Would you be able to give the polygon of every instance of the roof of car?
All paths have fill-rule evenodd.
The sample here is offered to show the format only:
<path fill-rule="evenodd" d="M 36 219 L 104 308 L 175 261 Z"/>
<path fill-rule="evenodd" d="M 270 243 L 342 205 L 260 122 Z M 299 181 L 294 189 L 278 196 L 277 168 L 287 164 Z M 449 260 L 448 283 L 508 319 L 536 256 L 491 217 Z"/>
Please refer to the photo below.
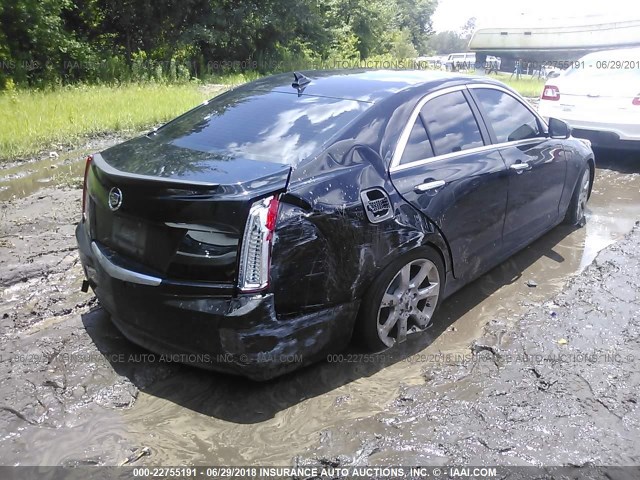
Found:
<path fill-rule="evenodd" d="M 321 96 L 370 102 L 374 103 L 405 89 L 420 85 L 431 84 L 434 88 L 444 83 L 454 82 L 465 83 L 481 81 L 488 83 L 496 83 L 479 77 L 444 72 L 436 70 L 318 70 L 299 72 L 311 81 L 300 91 L 305 95 Z M 250 83 L 245 86 L 255 90 L 266 90 L 296 93 L 297 89 L 292 86 L 295 75 L 291 72 L 267 77 Z"/>

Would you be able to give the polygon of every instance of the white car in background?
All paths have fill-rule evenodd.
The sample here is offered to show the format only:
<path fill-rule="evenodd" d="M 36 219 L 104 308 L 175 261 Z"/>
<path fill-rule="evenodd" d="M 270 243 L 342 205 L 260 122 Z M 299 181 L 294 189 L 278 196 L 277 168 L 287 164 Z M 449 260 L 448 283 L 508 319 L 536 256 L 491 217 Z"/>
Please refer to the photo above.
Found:
<path fill-rule="evenodd" d="M 475 70 L 476 58 L 476 52 L 465 52 L 463 53 L 453 53 L 448 55 L 442 62 L 442 69 L 448 71 L 464 71 Z M 485 70 L 490 70 L 499 71 L 501 66 L 501 58 L 490 55 L 486 55 Z"/>
<path fill-rule="evenodd" d="M 455 71 L 468 70 L 475 69 L 476 54 L 472 52 L 465 52 L 461 53 L 450 53 L 443 63 L 443 69 L 447 71 Z"/>
<path fill-rule="evenodd" d="M 572 127 L 572 134 L 576 137 L 589 139 L 593 146 L 640 150 L 640 48 L 631 48 L 603 51 L 589 54 L 583 57 L 558 77 L 548 79 L 543 90 L 538 109 L 540 114 L 547 119 L 551 117 L 562 119 Z"/>

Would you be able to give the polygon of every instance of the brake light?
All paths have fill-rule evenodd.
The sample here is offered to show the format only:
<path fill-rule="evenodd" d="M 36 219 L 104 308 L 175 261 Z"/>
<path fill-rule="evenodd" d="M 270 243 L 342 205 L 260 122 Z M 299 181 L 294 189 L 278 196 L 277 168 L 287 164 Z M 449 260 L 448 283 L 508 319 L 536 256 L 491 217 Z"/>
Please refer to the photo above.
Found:
<path fill-rule="evenodd" d="M 262 290 L 268 286 L 269 278 L 271 247 L 276 226 L 279 203 L 277 197 L 272 196 L 255 202 L 251 207 L 244 233 L 240 259 L 238 285 L 240 290 L 244 292 L 254 292 Z"/>
<path fill-rule="evenodd" d="M 640 106 L 640 94 L 638 94 L 632 101 L 632 105 L 639 106 Z"/>
<path fill-rule="evenodd" d="M 87 183 L 88 175 L 93 158 L 90 154 L 86 160 L 84 175 L 83 185 L 82 204 L 82 222 L 86 221 L 88 214 L 88 188 Z"/>
<path fill-rule="evenodd" d="M 560 98 L 560 93 L 558 87 L 551 85 L 545 85 L 545 86 L 542 93 L 541 99 L 543 100 L 558 101 Z"/>
<path fill-rule="evenodd" d="M 277 220 L 278 208 L 279 201 L 276 197 L 272 197 L 269 202 L 269 205 L 267 213 L 266 223 L 266 227 L 269 231 L 271 235 L 275 230 Z"/>

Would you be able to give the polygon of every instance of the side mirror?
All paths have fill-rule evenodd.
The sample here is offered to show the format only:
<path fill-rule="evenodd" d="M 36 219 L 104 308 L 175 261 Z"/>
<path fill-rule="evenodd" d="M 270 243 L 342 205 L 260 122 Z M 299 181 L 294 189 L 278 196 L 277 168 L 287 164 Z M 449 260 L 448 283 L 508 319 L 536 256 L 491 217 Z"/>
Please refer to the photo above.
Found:
<path fill-rule="evenodd" d="M 569 125 L 565 122 L 561 120 L 554 118 L 549 118 L 549 134 L 551 138 L 557 138 L 564 139 L 569 138 L 571 133 L 571 129 Z"/>
<path fill-rule="evenodd" d="M 555 78 L 560 76 L 560 73 L 556 71 L 551 71 L 547 76 L 547 78 Z"/>

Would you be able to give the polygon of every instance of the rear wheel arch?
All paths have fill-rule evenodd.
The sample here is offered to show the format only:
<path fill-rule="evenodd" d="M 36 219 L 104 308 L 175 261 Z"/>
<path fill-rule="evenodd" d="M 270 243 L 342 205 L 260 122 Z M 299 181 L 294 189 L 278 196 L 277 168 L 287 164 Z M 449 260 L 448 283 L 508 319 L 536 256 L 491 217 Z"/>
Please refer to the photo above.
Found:
<path fill-rule="evenodd" d="M 400 258 L 408 257 L 425 248 L 425 247 L 433 250 L 438 254 L 444 267 L 444 272 L 445 276 L 448 273 L 450 266 L 447 256 L 450 256 L 448 249 L 448 245 L 442 240 L 443 243 L 439 245 L 437 240 L 431 238 L 426 241 L 400 253 L 399 255 L 391 256 L 387 257 L 385 263 L 378 266 L 374 275 L 370 278 L 366 284 L 362 285 L 362 293 L 359 298 L 363 298 L 382 273 L 391 265 Z M 448 251 L 444 252 L 443 253 L 443 248 Z"/>
<path fill-rule="evenodd" d="M 455 278 L 453 258 L 452 251 L 448 241 L 444 234 L 439 227 L 435 226 L 437 236 L 430 236 L 423 245 L 431 246 L 436 249 L 441 256 L 445 269 L 445 274 L 451 272 Z"/>
<path fill-rule="evenodd" d="M 447 272 L 451 271 L 452 267 L 451 256 L 450 250 L 446 241 L 443 236 L 444 245 L 440 246 L 432 241 L 428 241 L 423 244 L 423 247 L 427 247 L 432 249 L 436 251 L 439 255 L 441 259 L 442 263 L 444 267 L 444 278 L 442 279 L 443 285 L 446 280 L 446 276 Z"/>
<path fill-rule="evenodd" d="M 391 259 L 375 276 L 365 290 L 357 315 L 354 327 L 353 338 L 359 343 L 371 350 L 377 351 L 392 345 L 386 344 L 378 337 L 379 333 L 377 330 L 380 312 L 384 309 L 382 302 L 389 282 L 393 280 L 407 265 L 424 260 L 435 265 L 438 273 L 438 294 L 430 317 L 422 317 L 431 320 L 437 311 L 445 291 L 446 271 L 445 257 L 441 249 L 435 243 L 425 242 Z M 412 311 L 419 315 L 422 315 L 420 304 L 403 311 Z M 420 289 L 413 295 L 420 295 Z M 418 330 L 425 328 L 421 325 Z M 419 296 L 413 301 L 418 301 Z"/>

